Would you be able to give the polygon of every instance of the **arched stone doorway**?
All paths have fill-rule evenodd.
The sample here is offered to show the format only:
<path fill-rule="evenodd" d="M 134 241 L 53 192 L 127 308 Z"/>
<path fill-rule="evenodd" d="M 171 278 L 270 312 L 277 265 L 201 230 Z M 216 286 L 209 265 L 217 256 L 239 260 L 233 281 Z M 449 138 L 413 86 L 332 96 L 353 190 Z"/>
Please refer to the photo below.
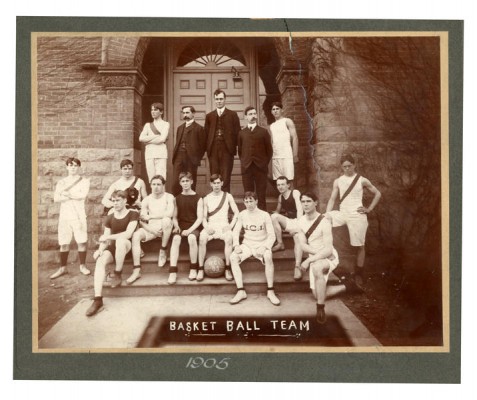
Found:
<path fill-rule="evenodd" d="M 243 114 L 244 107 L 254 104 L 259 112 L 259 123 L 264 126 L 270 123 L 269 103 L 280 98 L 276 77 L 280 69 L 280 61 L 271 38 L 202 38 L 182 37 L 180 38 L 148 38 L 139 42 L 138 51 L 144 48 L 140 44 L 147 40 L 147 48 L 143 53 L 141 70 L 147 80 L 146 88 L 142 97 L 142 125 L 151 120 L 150 105 L 157 100 L 165 105 L 164 118 L 172 124 L 168 142 L 168 151 L 171 155 L 175 144 L 175 135 L 177 128 L 182 122 L 180 118 L 181 106 L 192 105 L 196 110 L 196 121 L 203 126 L 206 114 L 214 109 L 213 92 L 219 87 L 227 93 L 226 106 L 238 113 L 242 125 L 246 124 Z M 204 194 L 208 192 L 208 161 L 204 157 L 198 172 L 197 192 Z M 234 195 L 241 194 L 242 188 L 239 159 L 236 159 L 232 176 L 232 185 L 231 190 Z M 169 158 L 167 190 L 171 188 L 172 160 Z M 141 145 L 136 138 L 135 149 L 144 152 Z M 147 178 L 143 167 L 142 178 Z"/>

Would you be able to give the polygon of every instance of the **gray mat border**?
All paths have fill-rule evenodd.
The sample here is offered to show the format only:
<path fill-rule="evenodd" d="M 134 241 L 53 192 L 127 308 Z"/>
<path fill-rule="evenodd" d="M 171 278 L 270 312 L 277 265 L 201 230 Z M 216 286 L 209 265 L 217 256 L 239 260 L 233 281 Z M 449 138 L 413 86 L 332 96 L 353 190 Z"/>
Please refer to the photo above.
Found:
<path fill-rule="evenodd" d="M 105 380 L 228 381 L 351 382 L 460 383 L 461 340 L 460 334 L 461 322 L 462 175 L 463 73 L 463 21 L 433 20 L 317 20 L 278 19 L 268 20 L 228 19 L 138 18 L 17 17 L 16 133 L 15 228 L 14 355 L 14 379 L 51 380 Z M 227 354 L 206 354 L 207 358 L 232 357 L 230 365 L 226 370 L 201 369 L 186 369 L 185 365 L 192 354 L 73 354 L 48 354 L 32 353 L 32 311 L 31 234 L 32 226 L 31 203 L 31 167 L 25 161 L 31 153 L 31 71 L 30 32 L 65 32 L 69 31 L 102 32 L 128 32 L 167 31 L 190 32 L 198 31 L 219 32 L 237 32 L 375 31 L 447 31 L 449 35 L 449 85 L 450 235 L 450 353 L 353 353 L 273 354 L 267 353 Z"/>

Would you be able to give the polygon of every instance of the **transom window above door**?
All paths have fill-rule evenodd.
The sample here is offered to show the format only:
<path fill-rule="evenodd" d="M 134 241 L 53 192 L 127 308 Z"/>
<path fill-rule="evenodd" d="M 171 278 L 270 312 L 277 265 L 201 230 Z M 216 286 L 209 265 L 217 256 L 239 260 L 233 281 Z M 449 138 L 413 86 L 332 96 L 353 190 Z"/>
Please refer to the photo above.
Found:
<path fill-rule="evenodd" d="M 222 38 L 197 38 L 188 44 L 182 52 L 178 60 L 177 67 L 184 67 L 194 68 L 203 67 L 208 68 L 223 67 L 240 67 L 246 65 L 245 59 L 239 49 L 232 43 L 226 39 Z"/>

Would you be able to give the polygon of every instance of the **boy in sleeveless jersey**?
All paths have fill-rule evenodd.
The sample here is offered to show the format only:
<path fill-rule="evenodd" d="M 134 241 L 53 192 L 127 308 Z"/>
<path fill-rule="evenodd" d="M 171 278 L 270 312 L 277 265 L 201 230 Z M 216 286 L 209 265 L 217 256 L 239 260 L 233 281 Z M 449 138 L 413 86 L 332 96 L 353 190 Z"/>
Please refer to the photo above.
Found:
<path fill-rule="evenodd" d="M 333 227 L 347 225 L 350 237 L 350 245 L 357 248 L 356 260 L 353 277 L 358 279 L 358 283 L 363 283 L 363 273 L 365 258 L 365 238 L 368 225 L 367 215 L 375 208 L 381 197 L 381 193 L 367 178 L 357 175 L 355 171 L 355 160 L 351 155 L 347 154 L 341 157 L 340 163 L 343 171 L 343 175 L 334 181 L 331 195 L 327 204 L 326 213 L 332 220 Z M 364 208 L 362 201 L 364 188 L 374 195 L 370 205 Z M 332 211 L 337 198 L 339 203 L 339 210 Z M 347 191 L 348 193 L 344 198 Z"/>
<path fill-rule="evenodd" d="M 177 279 L 177 265 L 179 254 L 180 245 L 183 238 L 187 238 L 189 249 L 190 263 L 189 280 L 194 280 L 197 278 L 198 260 L 198 246 L 199 230 L 202 223 L 203 215 L 203 200 L 196 192 L 192 190 L 192 182 L 193 184 L 192 174 L 188 172 L 182 172 L 179 176 L 179 181 L 182 188 L 182 193 L 175 197 L 175 205 L 173 217 L 173 237 L 170 254 L 170 262 L 168 284 L 175 284 Z"/>
<path fill-rule="evenodd" d="M 298 153 L 298 138 L 295 126 L 292 120 L 283 116 L 283 105 L 279 102 L 273 102 L 272 105 L 271 112 L 275 119 L 275 122 L 270 125 L 271 138 L 273 150 L 272 161 L 272 169 L 273 179 L 275 180 L 280 176 L 286 176 L 291 182 L 294 178 L 294 164 L 299 162 Z"/>
<path fill-rule="evenodd" d="M 74 237 L 78 247 L 78 254 L 80 266 L 80 272 L 85 275 L 89 275 L 90 271 L 86 266 L 87 226 L 85 208 L 85 199 L 88 195 L 90 184 L 89 180 L 80 176 L 79 171 L 81 164 L 80 160 L 76 158 L 68 158 L 66 161 L 67 177 L 62 179 L 57 183 L 54 194 L 54 202 L 60 203 L 60 208 L 58 226 L 58 240 L 60 247 L 60 266 L 58 270 L 50 276 L 50 279 L 55 279 L 67 273 L 67 261 L 71 242 Z"/>
<path fill-rule="evenodd" d="M 140 216 L 139 229 L 134 232 L 132 240 L 133 274 L 126 280 L 127 284 L 131 284 L 141 277 L 141 265 L 140 260 L 142 251 L 141 248 L 141 242 L 146 242 L 161 237 L 161 247 L 159 251 L 158 262 L 158 267 L 163 267 L 167 259 L 166 251 L 168 242 L 172 231 L 172 220 L 174 209 L 174 198 L 172 194 L 165 192 L 165 179 L 162 175 L 157 175 L 152 178 L 150 182 L 152 193 L 145 198 L 142 202 Z"/>
<path fill-rule="evenodd" d="M 303 215 L 303 211 L 300 200 L 300 192 L 297 190 L 290 190 L 290 180 L 284 176 L 279 176 L 276 181 L 277 190 L 278 190 L 280 194 L 278 198 L 277 208 L 271 215 L 273 225 L 276 237 L 276 245 L 272 248 L 272 252 L 275 252 L 285 250 L 285 248 L 282 237 L 282 230 L 291 234 L 296 233 L 298 228 L 297 223 L 297 218 Z M 295 267 L 294 272 L 294 280 L 300 280 L 302 277 L 300 266 L 302 259 L 302 253 L 301 248 L 295 236 L 293 236 L 294 240 Z"/>
<path fill-rule="evenodd" d="M 302 249 L 308 256 L 301 264 L 300 269 L 304 272 L 309 270 L 310 287 L 316 300 L 317 308 L 317 312 L 316 319 L 318 323 L 326 323 L 325 302 L 326 298 L 345 291 L 349 293 L 360 292 L 360 289 L 356 286 L 352 280 L 345 281 L 343 285 L 327 286 L 329 274 L 336 268 L 339 262 L 338 255 L 333 246 L 333 241 L 331 225 L 330 221 L 317 211 L 318 203 L 318 199 L 314 193 L 308 192 L 301 195 L 301 202 L 305 214 L 298 219 L 299 232 L 296 235 Z"/>
<path fill-rule="evenodd" d="M 210 178 L 210 185 L 213 191 L 203 198 L 204 211 L 203 212 L 203 229 L 200 234 L 199 243 L 199 268 L 197 278 L 198 282 L 202 280 L 204 275 L 203 271 L 207 245 L 208 241 L 215 239 L 224 240 L 224 247 L 225 263 L 226 267 L 225 272 L 225 279 L 231 281 L 233 278 L 230 265 L 230 256 L 232 252 L 232 243 L 233 239 L 232 230 L 238 218 L 239 212 L 238 208 L 231 194 L 222 191 L 223 180 L 220 174 L 213 174 Z M 234 214 L 232 219 L 229 223 L 229 212 L 230 208 Z"/>

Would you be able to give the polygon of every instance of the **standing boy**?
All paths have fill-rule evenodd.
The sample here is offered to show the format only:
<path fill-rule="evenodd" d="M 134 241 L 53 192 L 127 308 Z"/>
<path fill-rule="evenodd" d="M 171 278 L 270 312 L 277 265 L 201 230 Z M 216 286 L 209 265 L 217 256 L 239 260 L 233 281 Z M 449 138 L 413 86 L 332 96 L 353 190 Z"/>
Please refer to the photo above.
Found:
<path fill-rule="evenodd" d="M 295 126 L 292 120 L 283 116 L 283 108 L 282 103 L 273 101 L 271 111 L 276 121 L 270 125 L 270 129 L 273 148 L 272 165 L 272 169 L 273 179 L 275 180 L 280 176 L 284 176 L 291 181 L 294 179 L 294 164 L 299 161 L 298 154 L 298 138 Z"/>
<path fill-rule="evenodd" d="M 151 106 L 151 115 L 154 122 L 146 123 L 139 137 L 139 141 L 145 144 L 145 162 L 149 182 L 153 176 L 158 175 L 165 177 L 167 176 L 167 159 L 168 157 L 166 143 L 169 133 L 170 124 L 162 119 L 164 111 L 164 107 L 162 103 L 153 103 Z"/>
<path fill-rule="evenodd" d="M 327 205 L 326 212 L 332 219 L 333 227 L 347 225 L 349 232 L 351 246 L 353 246 L 357 249 L 356 260 L 353 277 L 358 278 L 358 282 L 363 282 L 363 274 L 365 258 L 365 240 L 368 224 L 367 215 L 375 208 L 381 197 L 380 191 L 366 178 L 361 176 L 355 172 L 355 160 L 351 155 L 347 154 L 342 156 L 340 162 L 343 171 L 343 175 L 334 181 L 332 193 Z M 367 207 L 363 207 L 363 190 L 366 189 L 374 195 L 370 205 Z M 335 203 L 338 198 L 339 210 L 332 211 Z"/>
<path fill-rule="evenodd" d="M 67 261 L 69 253 L 69 248 L 72 238 L 74 237 L 78 247 L 79 266 L 81 274 L 89 275 L 90 273 L 85 264 L 86 258 L 87 236 L 87 226 L 85 208 L 85 199 L 88 195 L 90 184 L 89 180 L 80 176 L 79 171 L 81 164 L 80 160 L 76 158 L 68 158 L 66 161 L 66 168 L 69 175 L 62 179 L 57 183 L 54 195 L 54 202 L 60 203 L 60 207 L 58 227 L 58 239 L 60 247 L 60 266 L 58 270 L 50 276 L 50 279 L 55 279 L 67 273 Z"/>

